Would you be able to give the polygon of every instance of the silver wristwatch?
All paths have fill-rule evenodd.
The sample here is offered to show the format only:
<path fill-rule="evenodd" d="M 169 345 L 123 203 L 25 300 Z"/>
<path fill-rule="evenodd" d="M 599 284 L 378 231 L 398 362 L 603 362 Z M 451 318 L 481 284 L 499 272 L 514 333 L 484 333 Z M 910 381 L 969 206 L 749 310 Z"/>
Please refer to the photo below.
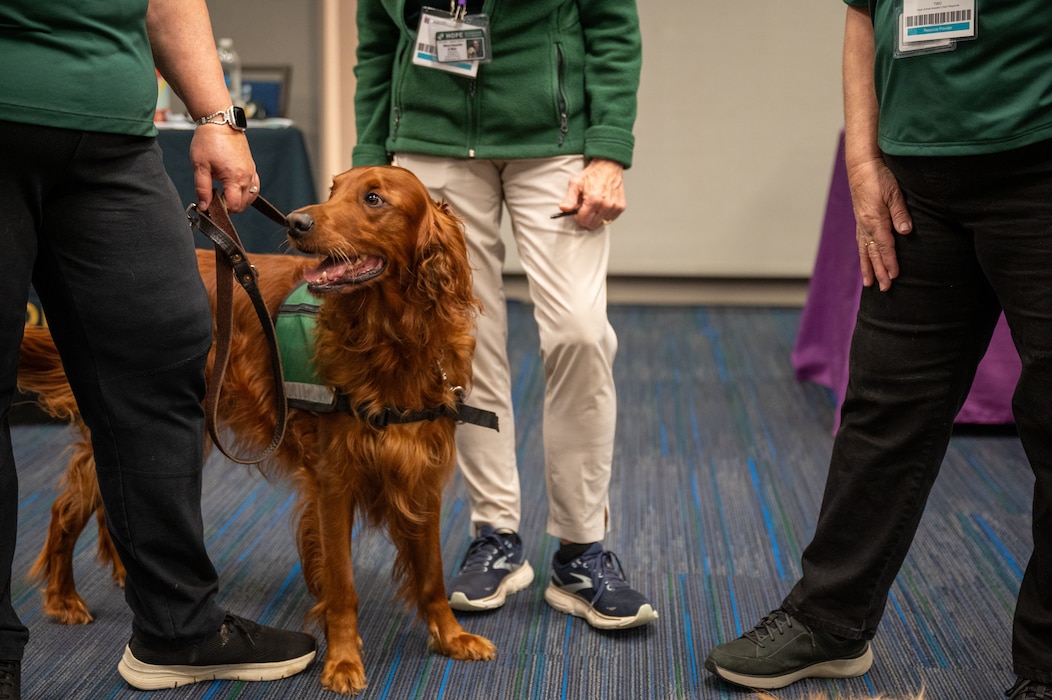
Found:
<path fill-rule="evenodd" d="M 245 131 L 247 127 L 247 119 L 244 110 L 238 106 L 232 105 L 228 108 L 200 118 L 194 122 L 197 125 L 210 124 L 225 124 L 238 131 Z"/>

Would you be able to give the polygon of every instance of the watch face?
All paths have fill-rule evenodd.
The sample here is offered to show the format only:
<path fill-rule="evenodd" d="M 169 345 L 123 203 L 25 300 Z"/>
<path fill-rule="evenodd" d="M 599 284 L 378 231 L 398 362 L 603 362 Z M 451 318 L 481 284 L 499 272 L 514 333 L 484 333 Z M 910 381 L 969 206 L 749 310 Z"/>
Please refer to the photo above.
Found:
<path fill-rule="evenodd" d="M 238 106 L 233 106 L 230 111 L 233 118 L 232 125 L 236 128 L 242 130 L 247 129 L 247 118 L 244 109 Z"/>

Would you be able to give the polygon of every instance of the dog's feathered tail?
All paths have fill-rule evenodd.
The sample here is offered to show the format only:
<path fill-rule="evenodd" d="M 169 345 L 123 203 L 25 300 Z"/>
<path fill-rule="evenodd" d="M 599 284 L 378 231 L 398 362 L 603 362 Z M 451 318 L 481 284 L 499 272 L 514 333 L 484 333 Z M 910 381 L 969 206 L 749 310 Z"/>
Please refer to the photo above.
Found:
<path fill-rule="evenodd" d="M 35 400 L 44 411 L 53 417 L 74 422 L 79 416 L 79 411 L 66 377 L 61 360 L 50 333 L 46 327 L 38 326 L 27 326 L 20 350 L 20 362 L 17 379 L 18 388 L 26 394 L 34 395 Z"/>

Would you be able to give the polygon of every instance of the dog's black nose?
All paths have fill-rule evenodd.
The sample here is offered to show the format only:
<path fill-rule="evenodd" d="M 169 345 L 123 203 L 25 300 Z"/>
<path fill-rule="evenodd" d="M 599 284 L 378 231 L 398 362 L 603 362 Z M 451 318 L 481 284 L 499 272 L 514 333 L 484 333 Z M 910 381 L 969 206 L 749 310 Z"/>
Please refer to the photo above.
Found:
<path fill-rule="evenodd" d="M 312 230 L 315 222 L 311 216 L 304 212 L 292 212 L 287 217 L 289 228 L 289 236 L 295 239 L 298 239 L 304 236 Z"/>

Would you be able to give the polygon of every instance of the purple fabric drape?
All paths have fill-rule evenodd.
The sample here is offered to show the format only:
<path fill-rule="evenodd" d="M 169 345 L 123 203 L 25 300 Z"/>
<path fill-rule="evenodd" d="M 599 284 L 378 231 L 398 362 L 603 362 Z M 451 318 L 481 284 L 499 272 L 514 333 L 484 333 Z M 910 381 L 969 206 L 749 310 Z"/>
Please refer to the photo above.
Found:
<path fill-rule="evenodd" d="M 839 425 L 840 408 L 848 380 L 848 355 L 859 304 L 861 277 L 855 235 L 855 225 L 844 159 L 844 139 L 841 131 L 816 260 L 791 360 L 798 380 L 814 382 L 832 389 L 838 400 L 834 429 Z M 986 355 L 979 366 L 971 391 L 955 422 L 969 424 L 1012 424 L 1011 397 L 1022 367 L 1003 316 L 999 322 Z"/>

